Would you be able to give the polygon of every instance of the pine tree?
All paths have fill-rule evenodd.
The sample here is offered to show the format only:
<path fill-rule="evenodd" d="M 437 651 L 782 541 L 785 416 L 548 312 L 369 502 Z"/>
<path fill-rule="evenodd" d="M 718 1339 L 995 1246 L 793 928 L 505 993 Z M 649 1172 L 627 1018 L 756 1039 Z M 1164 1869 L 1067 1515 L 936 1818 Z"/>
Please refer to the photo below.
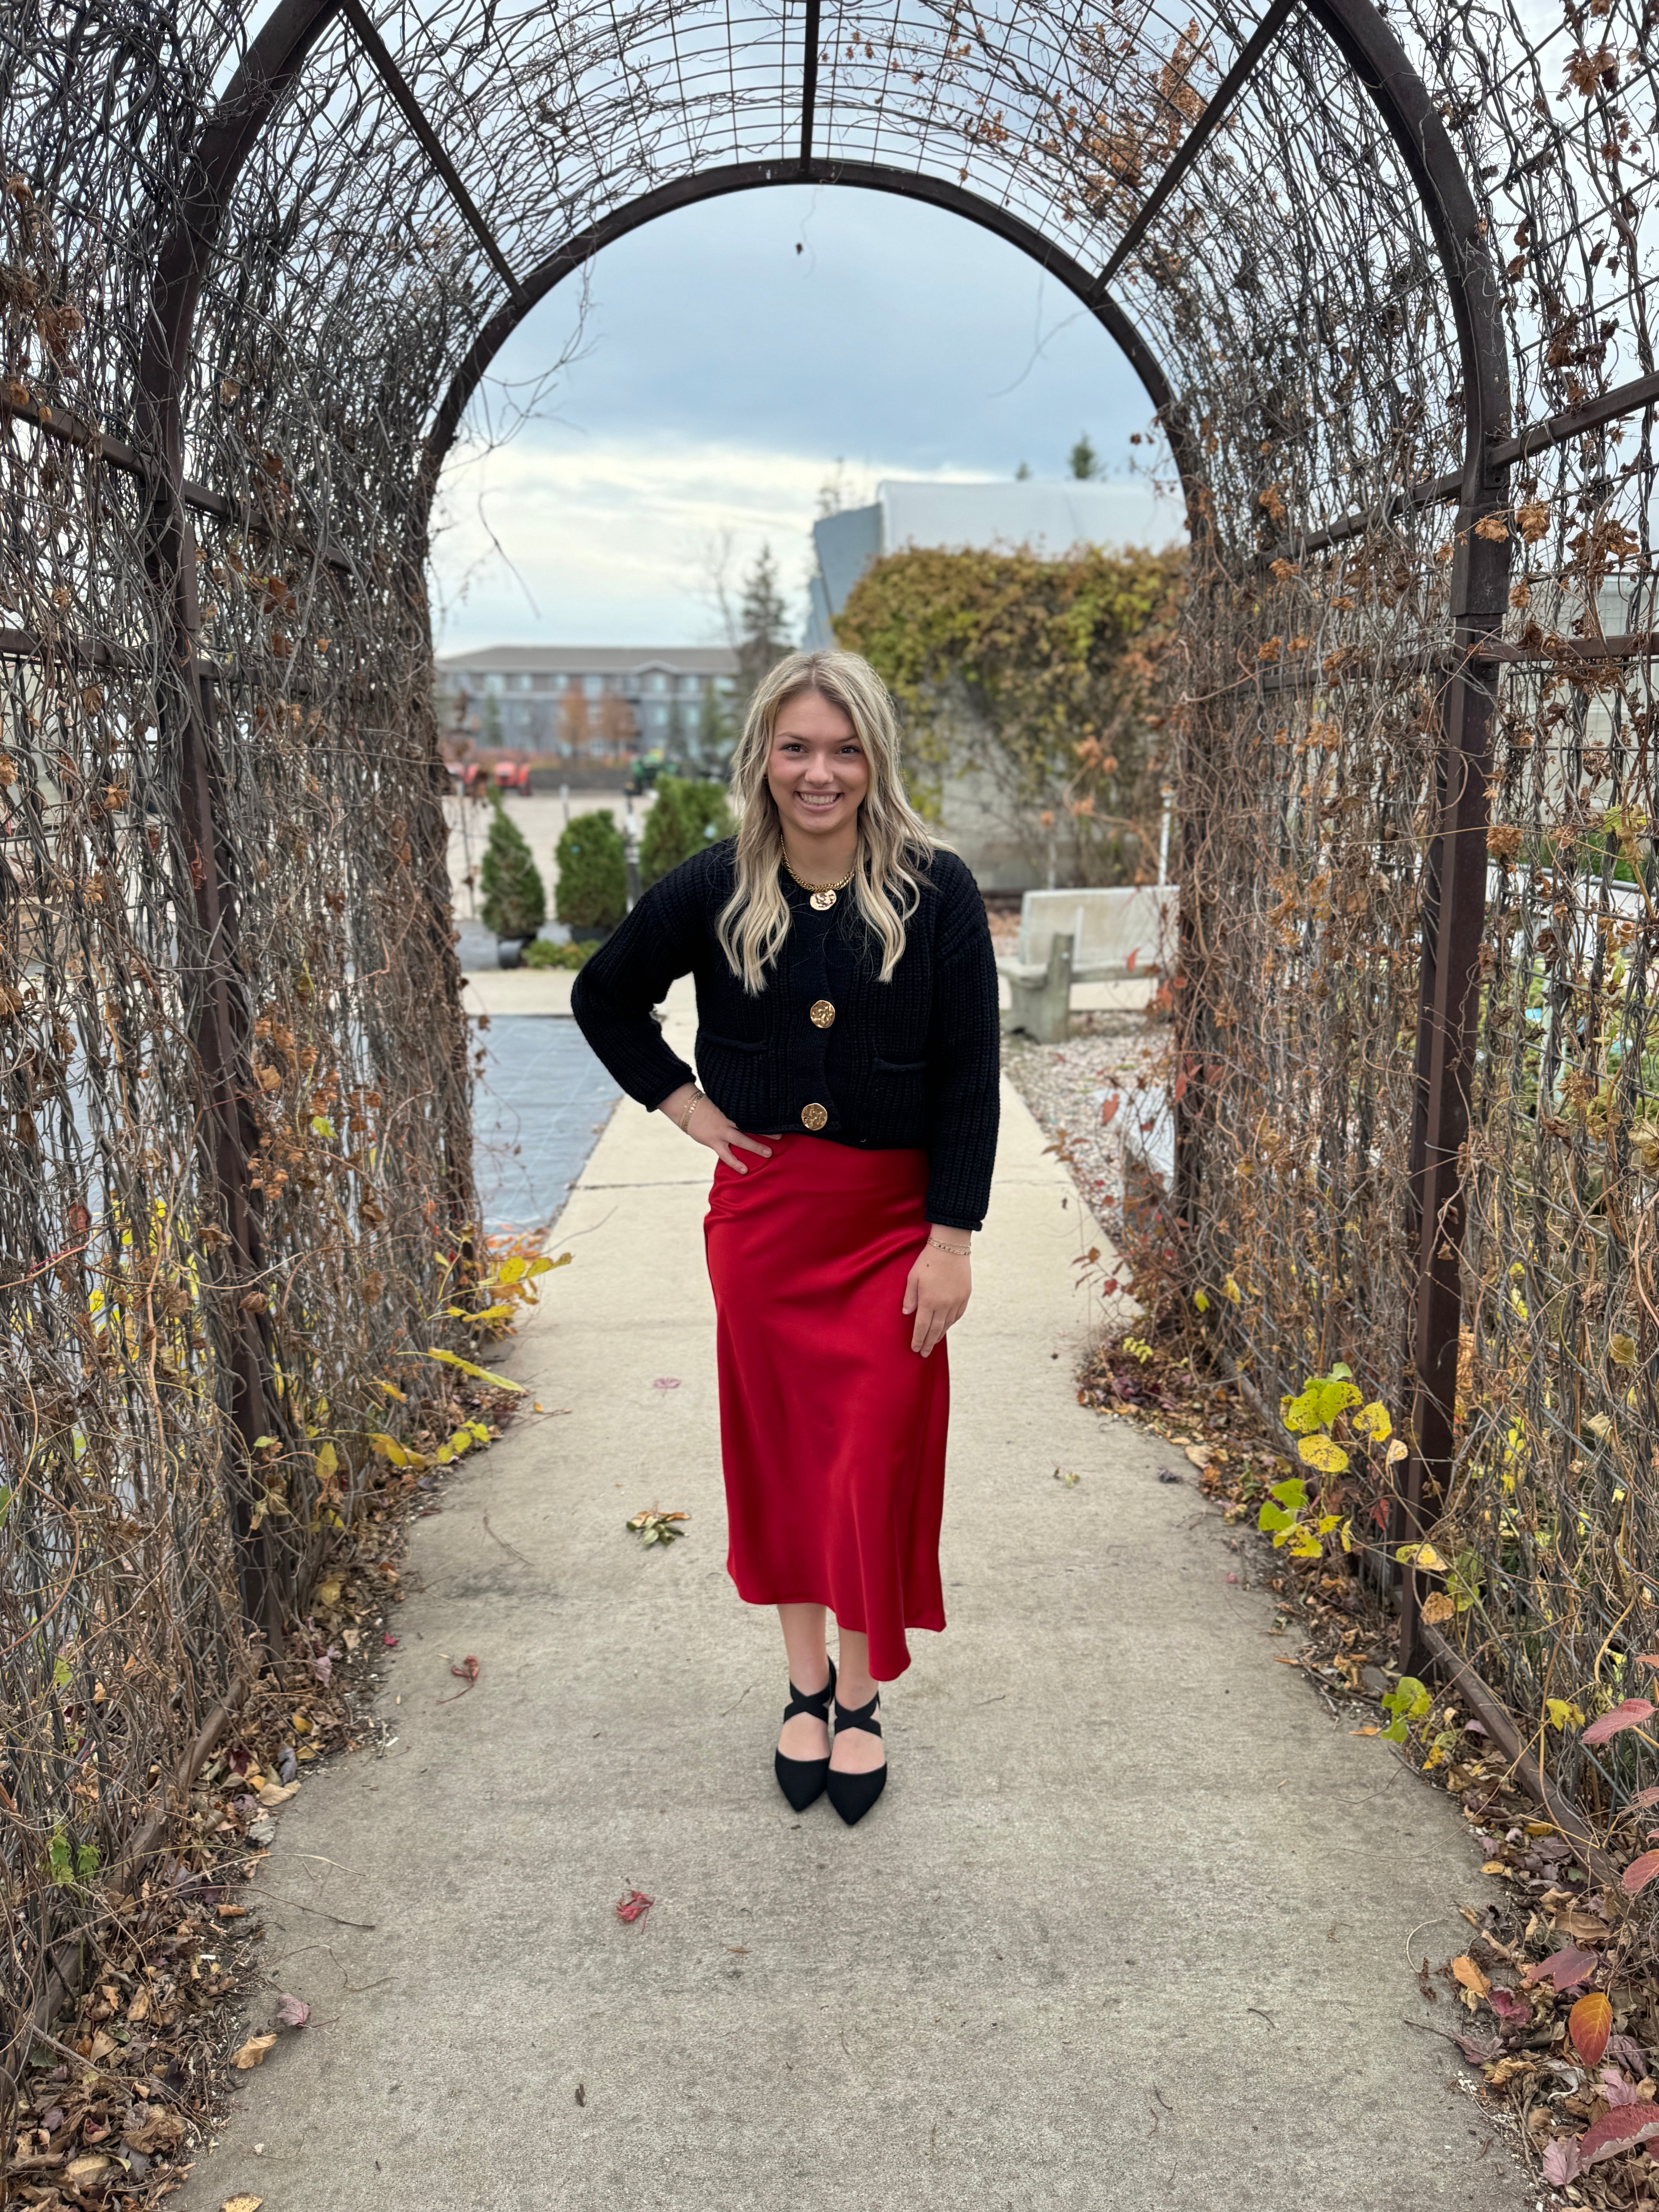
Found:
<path fill-rule="evenodd" d="M 703 692 L 695 742 L 695 759 L 703 768 L 724 768 L 728 762 L 734 740 L 732 726 L 723 701 L 712 684 Z"/>
<path fill-rule="evenodd" d="M 480 874 L 482 917 L 488 928 L 502 940 L 533 939 L 545 918 L 545 890 L 527 842 L 511 818 L 492 780 L 489 787 L 493 814 Z"/>
<path fill-rule="evenodd" d="M 1081 434 L 1067 456 L 1071 474 L 1074 479 L 1085 482 L 1098 479 L 1103 473 L 1103 464 L 1085 432 Z"/>
<path fill-rule="evenodd" d="M 739 690 L 744 709 L 763 677 L 794 648 L 787 633 L 787 609 L 779 586 L 777 570 L 769 545 L 763 545 L 743 586 L 738 614 L 738 635 L 736 642 Z"/>

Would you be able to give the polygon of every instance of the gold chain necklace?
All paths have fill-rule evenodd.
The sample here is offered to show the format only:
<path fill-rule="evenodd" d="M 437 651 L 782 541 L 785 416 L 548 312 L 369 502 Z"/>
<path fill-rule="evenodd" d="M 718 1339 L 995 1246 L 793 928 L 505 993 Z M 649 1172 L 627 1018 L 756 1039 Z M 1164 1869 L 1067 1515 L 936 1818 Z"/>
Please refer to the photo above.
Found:
<path fill-rule="evenodd" d="M 813 885 L 799 877 L 785 853 L 784 866 L 797 884 L 809 894 L 809 902 L 816 911 L 827 911 L 835 906 L 838 893 L 850 884 L 857 872 L 857 861 L 839 882 L 830 884 Z"/>

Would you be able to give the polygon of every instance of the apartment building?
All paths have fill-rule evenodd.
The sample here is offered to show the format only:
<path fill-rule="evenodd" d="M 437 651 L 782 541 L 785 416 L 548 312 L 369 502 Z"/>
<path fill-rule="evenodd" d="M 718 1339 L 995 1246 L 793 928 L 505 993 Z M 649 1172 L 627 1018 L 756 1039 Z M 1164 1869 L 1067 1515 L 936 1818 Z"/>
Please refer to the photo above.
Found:
<path fill-rule="evenodd" d="M 442 728 L 462 731 L 477 745 L 574 759 L 616 757 L 650 750 L 693 756 L 709 699 L 722 704 L 736 689 L 737 657 L 724 646 L 656 647 L 550 647 L 499 645 L 437 661 L 437 702 Z"/>

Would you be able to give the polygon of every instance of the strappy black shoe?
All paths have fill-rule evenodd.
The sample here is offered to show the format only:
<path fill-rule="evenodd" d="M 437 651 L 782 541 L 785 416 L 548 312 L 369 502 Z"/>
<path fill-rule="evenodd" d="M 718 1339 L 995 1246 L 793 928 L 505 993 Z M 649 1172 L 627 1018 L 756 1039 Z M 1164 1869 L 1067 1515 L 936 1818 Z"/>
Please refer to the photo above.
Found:
<path fill-rule="evenodd" d="M 824 1792 L 830 1769 L 829 1757 L 809 1760 L 796 1759 L 775 1751 L 775 1771 L 780 1786 L 793 1809 L 801 1813 Z M 790 1699 L 783 1716 L 784 1722 L 799 1714 L 809 1715 L 828 1724 L 830 1703 L 836 1686 L 836 1673 L 834 1659 L 830 1658 L 830 1680 L 822 1691 L 810 1694 L 801 1692 L 790 1682 Z"/>
<path fill-rule="evenodd" d="M 832 1805 L 847 1825 L 855 1825 L 874 1805 L 886 1784 L 888 1771 L 885 1760 L 879 1768 L 866 1772 L 841 1771 L 829 1767 L 824 1785 Z M 836 1700 L 835 1709 L 836 1730 L 856 1728 L 881 1738 L 884 1730 L 874 1716 L 879 1698 L 879 1692 L 865 1705 L 851 1711 Z"/>

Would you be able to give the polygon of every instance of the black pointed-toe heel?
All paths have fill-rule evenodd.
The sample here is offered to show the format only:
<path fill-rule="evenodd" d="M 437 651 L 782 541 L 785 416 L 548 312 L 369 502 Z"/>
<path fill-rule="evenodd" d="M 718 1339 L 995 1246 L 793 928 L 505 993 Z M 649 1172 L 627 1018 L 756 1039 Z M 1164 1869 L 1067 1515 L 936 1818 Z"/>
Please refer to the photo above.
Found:
<path fill-rule="evenodd" d="M 787 1757 L 780 1751 L 775 1751 L 775 1771 L 778 1784 L 794 1811 L 802 1812 L 823 1793 L 830 1771 L 829 1757 L 805 1761 Z M 790 1682 L 790 1700 L 784 1711 L 783 1721 L 803 1713 L 829 1723 L 829 1708 L 837 1680 L 835 1662 L 830 1659 L 830 1680 L 822 1691 L 810 1695 L 801 1692 Z"/>
<path fill-rule="evenodd" d="M 824 1785 L 831 1804 L 846 1824 L 854 1826 L 872 1808 L 884 1789 L 889 1771 L 885 1760 L 879 1768 L 867 1772 L 845 1772 L 829 1768 Z M 853 1727 L 881 1737 L 884 1730 L 874 1716 L 879 1698 L 879 1691 L 865 1706 L 849 1711 L 836 1699 L 835 1708 L 836 1730 Z"/>

